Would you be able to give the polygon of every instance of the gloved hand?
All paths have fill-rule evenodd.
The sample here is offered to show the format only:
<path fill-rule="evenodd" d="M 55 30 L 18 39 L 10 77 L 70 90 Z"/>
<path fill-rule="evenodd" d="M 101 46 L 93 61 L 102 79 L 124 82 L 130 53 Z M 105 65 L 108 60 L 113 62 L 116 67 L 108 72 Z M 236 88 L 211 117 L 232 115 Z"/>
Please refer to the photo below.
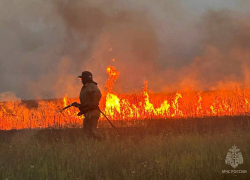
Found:
<path fill-rule="evenodd" d="M 81 112 L 78 112 L 77 116 L 80 116 L 84 114 L 80 111 Z"/>
<path fill-rule="evenodd" d="M 79 108 L 80 106 L 81 105 L 76 102 L 74 102 L 73 104 L 72 102 L 72 106 Z"/>

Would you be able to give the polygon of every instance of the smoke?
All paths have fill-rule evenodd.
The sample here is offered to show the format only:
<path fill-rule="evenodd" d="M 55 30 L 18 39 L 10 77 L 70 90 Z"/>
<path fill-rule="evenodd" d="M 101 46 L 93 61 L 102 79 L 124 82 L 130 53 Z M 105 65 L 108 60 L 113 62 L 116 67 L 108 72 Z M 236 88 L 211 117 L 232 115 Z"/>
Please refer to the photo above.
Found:
<path fill-rule="evenodd" d="M 24 98 L 34 98 L 33 91 L 29 91 L 29 83 L 38 81 L 47 74 L 51 74 L 58 65 L 60 61 L 62 48 L 64 43 L 64 38 L 66 34 L 63 21 L 54 10 L 53 4 L 52 4 L 47 1 L 35 1 L 31 0 L 25 1 L 12 0 L 8 1 L 1 1 L 0 4 L 0 55 L 1 63 L 0 70 L 1 74 L 0 81 L 0 92 L 10 91 L 15 92 L 17 96 Z M 47 89 L 46 95 L 52 95 L 51 88 L 45 81 L 44 83 L 39 85 Z M 42 97 L 45 94 L 41 94 Z"/>
<path fill-rule="evenodd" d="M 250 45 L 250 22 L 249 24 L 250 16 L 242 15 L 236 12 L 221 10 L 223 11 L 209 11 L 203 16 L 199 25 L 202 36 L 202 54 L 194 58 L 189 66 L 183 71 L 187 74 L 188 79 L 196 79 L 196 88 L 207 89 L 229 88 L 228 84 L 232 87 L 236 85 L 242 85 L 246 86 L 250 83 L 249 79 Z"/>
<path fill-rule="evenodd" d="M 6 93 L 1 93 L 0 96 L 0 102 L 11 101 L 20 101 L 21 99 L 16 97 L 16 95 L 14 93 L 10 92 L 4 92 Z"/>
<path fill-rule="evenodd" d="M 62 0 L 58 1 L 46 0 L 29 0 L 25 1 L 13 0 L 0 1 L 0 30 L 0 92 L 13 92 L 22 99 L 63 97 L 66 93 L 70 97 L 77 97 L 80 89 L 81 84 L 76 78 L 84 69 L 92 72 L 101 89 L 104 90 L 104 84 L 108 77 L 105 72 L 108 65 L 114 65 L 120 73 L 120 78 L 116 81 L 114 91 L 123 92 L 141 89 L 144 80 L 148 80 L 150 89 L 156 91 L 174 91 L 189 88 L 200 90 L 207 90 L 238 85 L 247 85 L 250 81 L 249 66 L 250 50 L 250 23 L 249 2 L 242 0 L 237 2 L 221 0 L 215 6 L 211 3 L 194 0 L 190 2 L 163 0 L 152 1 L 146 0 L 140 1 L 104 0 L 91 1 L 81 0 Z"/>

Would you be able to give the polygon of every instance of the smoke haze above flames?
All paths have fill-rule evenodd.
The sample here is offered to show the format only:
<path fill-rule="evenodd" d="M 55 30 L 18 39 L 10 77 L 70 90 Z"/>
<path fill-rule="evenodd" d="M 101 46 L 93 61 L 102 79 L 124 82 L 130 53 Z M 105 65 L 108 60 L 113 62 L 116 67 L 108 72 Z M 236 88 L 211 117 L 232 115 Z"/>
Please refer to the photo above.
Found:
<path fill-rule="evenodd" d="M 115 0 L 98 0 L 94 1 L 78 0 L 28 0 L 24 1 L 16 0 L 1 0 L 0 6 L 0 93 L 9 94 L 14 93 L 19 99 L 48 98 L 63 97 L 66 93 L 70 97 L 77 97 L 81 87 L 80 83 L 76 78 L 84 69 L 93 72 L 95 81 L 99 83 L 100 88 L 104 90 L 104 85 L 107 79 L 106 70 L 107 65 L 114 65 L 120 73 L 120 78 L 116 81 L 114 91 L 121 92 L 140 90 L 144 80 L 148 80 L 149 88 L 154 91 L 173 91 L 193 88 L 197 90 L 209 90 L 223 87 L 227 88 L 237 85 L 250 85 L 250 3 L 246 0 L 213 0 L 209 1 L 193 0 L 189 1 L 159 0 L 154 1 L 146 0 L 129 1 Z M 115 58 L 115 62 L 110 61 Z"/>

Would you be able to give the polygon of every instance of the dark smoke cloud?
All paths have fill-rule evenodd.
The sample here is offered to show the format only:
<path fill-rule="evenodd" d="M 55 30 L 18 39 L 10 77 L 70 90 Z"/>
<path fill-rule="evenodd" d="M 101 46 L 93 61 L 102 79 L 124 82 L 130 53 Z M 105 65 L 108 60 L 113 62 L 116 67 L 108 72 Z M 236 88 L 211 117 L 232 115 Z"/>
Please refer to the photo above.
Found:
<path fill-rule="evenodd" d="M 0 92 L 12 92 L 22 98 L 44 98 L 61 97 L 67 94 L 72 97 L 79 96 L 80 82 L 75 78 L 84 70 L 89 70 L 93 72 L 95 79 L 103 90 L 107 77 L 105 70 L 108 65 L 113 65 L 121 72 L 119 78 L 115 84 L 115 91 L 119 92 L 130 91 L 141 89 L 144 80 L 148 80 L 150 89 L 157 91 L 173 91 L 192 87 L 200 90 L 213 89 L 232 86 L 236 84 L 250 84 L 249 67 L 249 52 L 250 44 L 249 25 L 250 19 L 248 1 L 241 0 L 235 5 L 220 8 L 209 5 L 210 10 L 197 6 L 188 6 L 188 2 L 164 0 L 151 1 L 147 0 L 142 1 L 100 0 L 95 1 L 77 0 L 40 1 L 28 0 L 24 2 L 16 0 L 5 0 L 0 2 L 0 50 Z M 226 4 L 224 0 L 221 0 L 222 4 Z M 110 61 L 115 58 L 115 62 Z"/>
<path fill-rule="evenodd" d="M 183 66 L 182 63 L 188 64 L 187 60 L 195 54 L 197 50 L 193 50 L 197 46 L 187 42 L 190 41 L 198 41 L 194 34 L 192 24 L 192 19 L 184 16 L 183 8 L 180 2 L 174 1 L 157 1 L 153 4 L 151 1 L 133 2 L 113 1 L 100 1 L 94 3 L 87 1 L 58 1 L 58 11 L 61 15 L 70 31 L 77 32 L 86 43 L 87 47 L 80 56 L 88 59 L 87 63 L 83 64 L 82 69 L 89 69 L 98 74 L 99 76 L 98 80 L 103 84 L 107 77 L 104 70 L 111 64 L 111 59 L 115 59 L 114 65 L 121 73 L 115 87 L 115 91 L 125 91 L 137 89 L 141 89 L 144 80 L 148 80 L 155 84 L 155 88 L 159 89 L 159 80 L 166 78 L 158 75 L 164 73 L 168 67 L 177 68 Z M 83 62 L 81 58 L 75 58 L 79 65 Z"/>
<path fill-rule="evenodd" d="M 18 97 L 27 98 L 33 98 L 33 92 L 29 91 L 29 85 L 32 81 L 36 81 L 45 75 L 53 72 L 53 70 L 59 65 L 61 54 L 61 50 L 63 46 L 63 40 L 66 34 L 63 21 L 56 13 L 52 4 L 47 1 L 37 1 L 29 0 L 24 2 L 22 1 L 13 0 L 7 1 L 4 0 L 0 2 L 0 59 L 1 63 L 0 70 L 1 74 L 0 81 L 0 92 L 4 92 L 7 91 L 16 93 Z M 44 96 L 54 95 L 50 90 L 51 86 L 45 87 L 49 84 L 43 84 L 42 86 L 47 89 L 46 93 L 39 95 Z"/>
<path fill-rule="evenodd" d="M 209 11 L 203 16 L 199 25 L 203 40 L 202 41 L 202 55 L 194 58 L 190 66 L 188 66 L 188 70 L 183 71 L 188 74 L 188 78 L 195 80 L 198 88 L 204 89 L 213 89 L 225 87 L 230 88 L 226 85 L 236 86 L 234 85 L 243 85 L 248 86 L 250 82 L 249 81 L 249 73 L 248 73 L 250 58 L 250 26 L 249 19 L 250 21 L 250 16 L 244 16 L 240 14 L 227 10 L 220 11 Z"/>

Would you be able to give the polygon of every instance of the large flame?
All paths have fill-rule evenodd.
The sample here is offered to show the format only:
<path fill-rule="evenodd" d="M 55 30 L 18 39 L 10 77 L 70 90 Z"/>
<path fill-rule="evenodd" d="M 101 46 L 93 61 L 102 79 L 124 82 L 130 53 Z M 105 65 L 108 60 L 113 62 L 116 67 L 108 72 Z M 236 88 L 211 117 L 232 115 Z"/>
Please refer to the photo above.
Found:
<path fill-rule="evenodd" d="M 114 69 L 116 68 L 112 66 L 108 66 L 106 71 L 109 77 L 107 82 L 106 83 L 105 87 L 106 87 L 109 93 L 111 93 L 113 89 L 114 83 L 118 78 L 119 76 L 119 72 Z"/>
<path fill-rule="evenodd" d="M 117 94 L 113 92 L 114 82 L 119 78 L 119 73 L 113 66 L 109 66 L 106 71 L 109 77 L 106 84 L 107 92 L 101 100 L 100 105 L 101 110 L 112 120 L 130 120 L 153 119 L 176 118 L 202 117 L 209 116 L 229 116 L 248 115 L 250 112 L 249 104 L 250 96 L 250 90 L 236 88 L 234 91 L 227 91 L 223 90 L 211 92 L 196 92 L 182 93 L 178 92 L 169 94 L 163 93 L 153 94 L 155 93 L 148 93 L 148 83 L 146 80 L 142 89 L 142 93 L 138 94 Z M 0 129 L 5 130 L 12 129 L 35 128 L 46 128 L 51 127 L 55 128 L 70 127 L 82 127 L 82 116 L 77 116 L 78 110 L 77 108 L 70 108 L 58 114 L 54 114 L 57 110 L 79 99 L 68 99 L 67 94 L 62 101 L 38 101 L 36 107 L 26 107 L 26 105 L 20 101 L 10 102 L 0 102 Z"/>

